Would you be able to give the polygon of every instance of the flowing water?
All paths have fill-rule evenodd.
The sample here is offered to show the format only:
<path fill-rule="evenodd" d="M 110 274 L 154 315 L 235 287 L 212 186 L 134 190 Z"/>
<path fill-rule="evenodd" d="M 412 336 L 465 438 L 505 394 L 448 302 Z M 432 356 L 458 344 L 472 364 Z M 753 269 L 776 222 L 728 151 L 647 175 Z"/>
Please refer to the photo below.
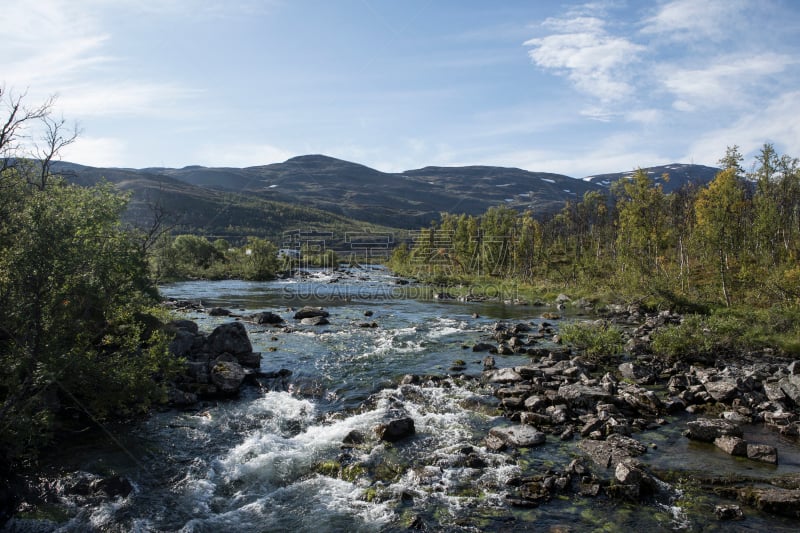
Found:
<path fill-rule="evenodd" d="M 222 306 L 245 315 L 268 310 L 286 317 L 294 331 L 247 324 L 254 350 L 263 353 L 262 371 L 292 370 L 292 375 L 274 380 L 266 388 L 247 387 L 239 399 L 206 403 L 198 411 L 161 411 L 134 427 L 109 427 L 105 442 L 93 441 L 49 458 L 63 468 L 107 475 L 113 473 L 130 479 L 136 488 L 130 496 L 110 501 L 62 498 L 59 522 L 15 522 L 15 530 L 106 531 L 260 532 L 277 531 L 400 531 L 424 526 L 430 531 L 620 531 L 625 530 L 792 531 L 796 524 L 748 510 L 745 522 L 720 523 L 713 516 L 714 496 L 688 502 L 680 486 L 665 487 L 665 496 L 644 505 L 564 494 L 537 508 L 519 508 L 507 503 L 510 479 L 563 468 L 579 454 L 574 441 L 564 443 L 551 436 L 542 447 L 493 454 L 481 445 L 490 427 L 510 423 L 498 413 L 491 389 L 480 382 L 482 356 L 464 348 L 486 337 L 497 320 L 540 323 L 544 308 L 500 303 L 465 303 L 430 299 L 414 287 L 397 286 L 383 269 L 357 269 L 336 282 L 322 271 L 307 279 L 262 283 L 235 281 L 177 283 L 162 287 L 163 296 L 201 302 L 205 307 Z M 657 444 L 643 459 L 661 469 L 718 469 L 735 473 L 755 468 L 764 476 L 800 471 L 797 451 L 792 443 L 783 447 L 781 467 L 754 467 L 719 453 L 695 449 L 680 433 L 683 421 L 675 418 L 668 428 L 635 436 L 643 442 Z M 391 445 L 368 437 L 365 446 L 343 447 L 343 440 L 355 430 L 371 436 L 375 426 L 401 413 L 413 417 L 417 435 Z M 324 306 L 331 313 L 329 326 L 301 326 L 291 319 L 292 309 L 304 305 Z M 232 318 L 197 313 L 186 314 L 206 331 Z M 500 367 L 528 363 L 526 356 L 495 356 Z M 400 385 L 403 375 L 430 376 L 414 384 Z M 457 358 L 466 361 L 466 370 L 458 373 L 449 370 Z M 480 458 L 480 466 L 464 461 L 469 453 Z M 361 327 L 364 322 L 377 322 L 378 328 Z"/>

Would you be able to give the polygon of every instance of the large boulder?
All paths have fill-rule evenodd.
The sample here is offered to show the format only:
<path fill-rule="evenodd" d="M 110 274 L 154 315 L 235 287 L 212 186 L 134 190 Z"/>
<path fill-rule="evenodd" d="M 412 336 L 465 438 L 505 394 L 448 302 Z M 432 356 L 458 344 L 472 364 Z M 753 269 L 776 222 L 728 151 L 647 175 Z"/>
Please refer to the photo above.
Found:
<path fill-rule="evenodd" d="M 229 353 L 234 355 L 252 352 L 252 346 L 245 328 L 241 322 L 232 322 L 223 324 L 214 329 L 207 339 L 207 344 L 210 352 L 217 355 L 224 353 Z"/>
<path fill-rule="evenodd" d="M 599 403 L 608 403 L 613 402 L 614 398 L 603 387 L 586 385 L 579 383 L 561 385 L 558 390 L 558 395 L 572 405 L 592 408 Z"/>
<path fill-rule="evenodd" d="M 404 417 L 389 421 L 389 422 L 378 426 L 375 431 L 379 439 L 389 442 L 395 442 L 413 435 L 415 434 L 415 427 L 413 419 L 409 417 Z"/>
<path fill-rule="evenodd" d="M 713 381 L 709 381 L 704 384 L 705 389 L 715 401 L 723 403 L 729 403 L 737 396 L 738 392 L 737 383 L 735 379 L 726 378 Z"/>
<path fill-rule="evenodd" d="M 614 467 L 622 461 L 626 459 L 639 456 L 645 453 L 647 450 L 646 446 L 632 438 L 618 434 L 612 434 L 604 441 L 585 439 L 581 440 L 578 444 L 578 448 L 585 452 L 594 463 L 604 468 Z"/>
<path fill-rule="evenodd" d="M 529 425 L 516 425 L 514 426 L 500 427 L 492 428 L 486 438 L 486 444 L 488 448 L 495 450 L 500 450 L 509 447 L 519 448 L 520 447 L 529 447 L 539 445 L 545 442 L 546 436 L 544 433 Z"/>
<path fill-rule="evenodd" d="M 738 497 L 742 502 L 755 507 L 759 510 L 765 512 L 795 518 L 800 518 L 800 490 L 794 490 L 774 488 L 744 488 L 739 490 Z"/>
<path fill-rule="evenodd" d="M 638 460 L 631 458 L 626 458 L 619 462 L 615 468 L 614 477 L 618 484 L 624 487 L 624 494 L 632 499 L 636 500 L 653 494 L 658 492 L 658 483 L 654 476 L 648 472 L 645 468 Z"/>
<path fill-rule="evenodd" d="M 741 428 L 733 422 L 721 419 L 698 418 L 700 419 L 688 422 L 685 436 L 691 439 L 706 442 L 712 442 L 719 437 L 726 436 L 742 437 L 743 435 Z"/>
<path fill-rule="evenodd" d="M 212 383 L 217 387 L 220 393 L 228 395 L 236 394 L 244 381 L 246 374 L 242 366 L 235 362 L 230 361 L 218 360 L 211 369 L 210 374 Z"/>
<path fill-rule="evenodd" d="M 772 446 L 763 444 L 747 444 L 746 449 L 746 455 L 749 459 L 768 463 L 777 465 L 778 461 L 778 453 L 776 448 Z"/>

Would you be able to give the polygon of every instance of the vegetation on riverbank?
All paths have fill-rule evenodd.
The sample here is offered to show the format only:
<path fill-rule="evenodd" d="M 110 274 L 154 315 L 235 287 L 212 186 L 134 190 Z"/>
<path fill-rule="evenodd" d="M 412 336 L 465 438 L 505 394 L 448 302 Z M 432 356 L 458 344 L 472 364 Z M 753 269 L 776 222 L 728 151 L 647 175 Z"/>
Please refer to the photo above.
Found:
<path fill-rule="evenodd" d="M 800 172 L 796 158 L 778 154 L 772 145 L 765 144 L 756 158 L 757 164 L 750 173 L 740 167 L 743 159 L 736 146 L 729 148 L 720 162 L 722 169 L 706 187 L 688 186 L 667 195 L 660 183 L 641 169 L 613 186 L 609 196 L 593 191 L 567 204 L 558 214 L 544 218 L 503 207 L 491 207 L 482 217 L 442 214 L 442 222 L 422 230 L 411 244 L 397 247 L 388 264 L 395 272 L 437 284 L 463 287 L 460 291 L 489 293 L 494 286 L 500 294 L 508 295 L 510 286 L 518 298 L 536 300 L 567 290 L 573 298 L 586 297 L 596 304 L 636 302 L 649 309 L 668 309 L 700 316 L 674 333 L 674 340 L 661 339 L 660 344 L 669 355 L 680 351 L 676 341 L 694 325 L 706 332 L 733 331 L 737 349 L 774 343 L 787 352 L 798 352 L 796 316 L 800 298 Z M 736 311 L 713 315 L 723 309 Z M 721 342 L 709 343 L 718 350 Z"/>
<path fill-rule="evenodd" d="M 60 432 L 79 429 L 112 418 L 135 416 L 165 398 L 165 382 L 175 370 L 177 362 L 167 353 L 169 339 L 162 329 L 157 290 L 151 278 L 145 256 L 146 238 L 141 232 L 123 227 L 120 221 L 128 200 L 107 183 L 89 187 L 71 185 L 51 174 L 49 165 L 60 148 L 75 138 L 64 131 L 64 123 L 51 119 L 51 101 L 33 110 L 25 107 L 21 97 L 14 97 L 0 90 L 0 96 L 9 111 L 0 138 L 0 463 L 32 458 Z M 46 144 L 36 159 L 20 158 L 20 135 L 24 128 L 40 123 L 45 133 Z"/>

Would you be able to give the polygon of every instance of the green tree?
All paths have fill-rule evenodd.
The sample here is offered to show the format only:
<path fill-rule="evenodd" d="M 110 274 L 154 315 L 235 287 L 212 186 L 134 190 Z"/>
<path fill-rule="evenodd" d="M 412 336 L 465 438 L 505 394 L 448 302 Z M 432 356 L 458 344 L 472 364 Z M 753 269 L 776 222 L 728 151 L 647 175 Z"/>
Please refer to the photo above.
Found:
<path fill-rule="evenodd" d="M 634 266 L 643 277 L 661 271 L 663 255 L 667 247 L 670 234 L 667 218 L 667 200 L 661 185 L 654 182 L 643 169 L 638 169 L 631 179 L 619 181 L 615 189 L 618 200 L 618 221 L 617 248 L 624 267 Z"/>
<path fill-rule="evenodd" d="M 746 211 L 745 190 L 734 168 L 729 168 L 718 173 L 715 179 L 705 188 L 701 190 L 695 203 L 696 235 L 702 251 L 716 264 L 719 286 L 723 299 L 727 306 L 731 306 L 731 270 L 736 267 L 737 260 L 742 249 L 742 240 Z"/>
<path fill-rule="evenodd" d="M 273 243 L 265 239 L 254 237 L 248 237 L 245 247 L 245 263 L 243 277 L 249 280 L 269 280 L 274 278 L 279 266 L 278 256 L 277 258 L 278 249 Z"/>
<path fill-rule="evenodd" d="M 0 365 L 0 454 L 13 458 L 33 453 L 48 441 L 56 424 L 72 418 L 62 416 L 67 410 L 83 414 L 84 419 L 100 421 L 113 415 L 133 415 L 164 398 L 166 378 L 173 372 L 175 363 L 167 352 L 167 341 L 153 312 L 159 295 L 149 276 L 139 234 L 127 231 L 119 221 L 128 201 L 106 183 L 86 188 L 69 184 L 21 158 L 4 161 L 0 174 Z M 17 140 L 13 128 L 2 131 L 2 154 L 13 157 Z M 19 113 L 20 105 L 8 107 L 9 114 Z"/>

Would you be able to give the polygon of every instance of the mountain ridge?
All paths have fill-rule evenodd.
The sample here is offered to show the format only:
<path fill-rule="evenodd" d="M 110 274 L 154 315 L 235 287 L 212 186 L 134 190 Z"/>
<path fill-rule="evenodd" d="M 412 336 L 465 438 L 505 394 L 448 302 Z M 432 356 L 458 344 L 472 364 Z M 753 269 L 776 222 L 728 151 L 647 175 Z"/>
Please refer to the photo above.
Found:
<path fill-rule="evenodd" d="M 133 193 L 130 219 L 142 221 L 148 202 L 159 201 L 169 207 L 179 207 L 187 221 L 185 229 L 218 233 L 229 227 L 251 232 L 262 224 L 270 224 L 261 233 L 271 237 L 288 229 L 275 215 L 282 213 L 301 226 L 407 229 L 426 227 L 443 212 L 478 215 L 493 206 L 502 205 L 541 216 L 560 210 L 566 201 L 580 198 L 588 191 L 605 191 L 616 181 L 631 176 L 633 172 L 608 173 L 579 178 L 548 172 L 535 172 L 513 167 L 475 165 L 455 167 L 431 166 L 391 173 L 322 154 L 309 154 L 291 158 L 283 162 L 245 167 L 210 167 L 190 165 L 181 168 L 151 167 L 140 169 L 111 167 L 101 168 L 66 162 L 54 163 L 54 170 L 83 185 L 90 185 L 104 178 Z M 664 183 L 666 193 L 688 182 L 707 183 L 719 169 L 700 165 L 672 164 L 642 169 L 659 181 L 664 171 L 675 175 Z M 217 212 L 215 217 L 202 216 L 201 211 Z"/>

